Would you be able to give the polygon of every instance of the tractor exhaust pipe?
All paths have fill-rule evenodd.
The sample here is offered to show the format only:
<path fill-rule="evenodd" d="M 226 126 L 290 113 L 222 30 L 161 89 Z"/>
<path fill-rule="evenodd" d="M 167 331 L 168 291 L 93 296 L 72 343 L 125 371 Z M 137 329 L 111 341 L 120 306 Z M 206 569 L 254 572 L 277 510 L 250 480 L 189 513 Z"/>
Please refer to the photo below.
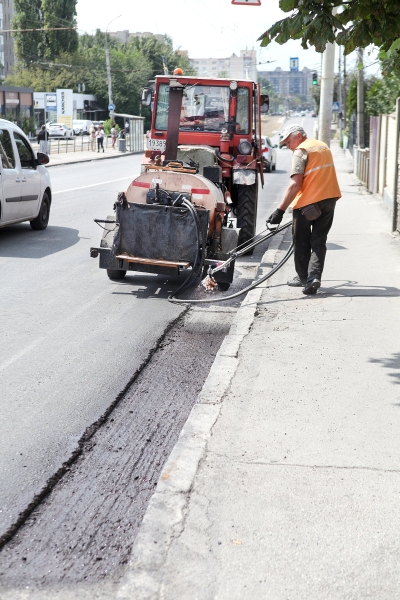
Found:
<path fill-rule="evenodd" d="M 179 132 L 180 121 L 182 101 L 184 86 L 177 81 L 178 80 L 171 77 L 169 87 L 170 87 L 169 100 L 168 119 L 166 143 L 165 158 L 165 162 L 170 161 L 175 161 L 177 158 L 177 152 Z"/>

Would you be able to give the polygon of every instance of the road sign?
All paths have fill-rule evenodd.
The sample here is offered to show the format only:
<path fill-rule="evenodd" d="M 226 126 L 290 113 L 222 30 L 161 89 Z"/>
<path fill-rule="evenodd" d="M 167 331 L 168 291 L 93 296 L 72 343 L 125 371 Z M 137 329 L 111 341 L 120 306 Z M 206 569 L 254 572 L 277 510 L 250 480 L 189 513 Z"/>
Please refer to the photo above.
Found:
<path fill-rule="evenodd" d="M 332 111 L 340 111 L 340 102 L 332 102 Z"/>
<path fill-rule="evenodd" d="M 115 111 L 115 105 L 111 103 L 108 106 L 108 110 L 112 112 L 113 111 Z"/>
<path fill-rule="evenodd" d="M 236 5 L 259 6 L 261 5 L 261 0 L 232 0 L 231 4 Z"/>

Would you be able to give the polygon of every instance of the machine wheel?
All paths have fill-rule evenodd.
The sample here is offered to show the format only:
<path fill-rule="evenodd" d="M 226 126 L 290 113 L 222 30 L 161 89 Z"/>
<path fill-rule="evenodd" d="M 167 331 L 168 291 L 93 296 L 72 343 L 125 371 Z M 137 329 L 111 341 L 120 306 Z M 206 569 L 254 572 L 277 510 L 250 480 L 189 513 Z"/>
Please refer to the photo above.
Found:
<path fill-rule="evenodd" d="M 218 287 L 220 291 L 227 291 L 229 288 L 231 284 L 230 283 L 222 282 L 216 282 L 218 283 Z"/>
<path fill-rule="evenodd" d="M 237 185 L 237 204 L 236 210 L 237 220 L 237 224 L 240 229 L 239 239 L 238 243 L 241 244 L 255 236 L 256 230 L 257 207 L 258 189 L 258 180 L 254 184 L 249 186 L 243 185 Z M 250 255 L 254 252 L 251 248 L 246 254 Z"/>
<path fill-rule="evenodd" d="M 275 171 L 276 169 L 276 164 L 273 164 L 272 167 L 272 171 Z"/>
<path fill-rule="evenodd" d="M 124 278 L 126 274 L 126 270 L 111 269 L 107 269 L 107 273 L 108 277 L 112 280 L 120 280 Z"/>
<path fill-rule="evenodd" d="M 43 196 L 38 216 L 34 219 L 30 221 L 30 225 L 33 230 L 44 230 L 47 226 L 49 221 L 50 211 L 50 200 L 48 194 L 45 192 Z"/>
<path fill-rule="evenodd" d="M 265 172 L 270 173 L 271 171 L 271 165 L 268 161 L 265 166 Z"/>

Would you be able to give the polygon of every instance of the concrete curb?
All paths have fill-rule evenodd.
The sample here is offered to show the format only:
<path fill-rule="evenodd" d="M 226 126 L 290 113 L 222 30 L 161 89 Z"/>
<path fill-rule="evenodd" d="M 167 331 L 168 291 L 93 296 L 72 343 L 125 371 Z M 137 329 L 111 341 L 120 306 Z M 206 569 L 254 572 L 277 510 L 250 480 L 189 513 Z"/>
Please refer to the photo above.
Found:
<path fill-rule="evenodd" d="M 113 155 L 96 158 L 87 158 L 80 160 L 70 161 L 62 163 L 54 164 L 50 164 L 46 165 L 47 168 L 61 166 L 72 165 L 81 163 L 92 162 L 96 162 L 109 159 L 113 159 L 130 156 L 134 156 L 138 154 L 142 154 L 144 152 L 133 152 L 131 153 L 122 153 L 119 155 Z M 51 155 L 50 158 L 51 160 Z"/>
<path fill-rule="evenodd" d="M 116 600 L 155 600 L 159 597 L 162 580 L 162 568 L 174 538 L 178 538 L 184 527 L 186 509 L 190 496 L 190 492 L 199 467 L 206 454 L 208 439 L 219 416 L 223 400 L 230 386 L 239 362 L 238 356 L 242 341 L 251 329 L 259 301 L 267 282 L 247 293 L 217 354 L 208 376 L 176 444 L 169 457 L 162 472 L 155 491 L 151 499 L 134 543 L 130 560 L 125 574 L 116 595 Z M 267 272 L 275 262 L 277 255 L 286 230 L 274 237 L 262 259 L 256 275 L 257 279 Z"/>

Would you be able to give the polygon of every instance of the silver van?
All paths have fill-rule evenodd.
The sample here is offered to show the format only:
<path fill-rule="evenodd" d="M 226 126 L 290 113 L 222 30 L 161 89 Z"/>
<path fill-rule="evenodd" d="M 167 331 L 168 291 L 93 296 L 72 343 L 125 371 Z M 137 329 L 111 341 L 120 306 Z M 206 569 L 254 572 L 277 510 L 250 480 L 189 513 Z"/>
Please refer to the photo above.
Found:
<path fill-rule="evenodd" d="M 11 224 L 29 221 L 33 230 L 44 230 L 47 226 L 49 219 L 52 196 L 52 192 L 49 174 L 45 166 L 49 161 L 49 157 L 45 154 L 39 152 L 35 153 L 28 139 L 21 129 L 9 121 L 0 118 L 0 228 Z"/>
<path fill-rule="evenodd" d="M 72 127 L 74 131 L 75 135 L 89 135 L 89 131 L 92 124 L 92 120 L 73 120 L 72 123 Z"/>

